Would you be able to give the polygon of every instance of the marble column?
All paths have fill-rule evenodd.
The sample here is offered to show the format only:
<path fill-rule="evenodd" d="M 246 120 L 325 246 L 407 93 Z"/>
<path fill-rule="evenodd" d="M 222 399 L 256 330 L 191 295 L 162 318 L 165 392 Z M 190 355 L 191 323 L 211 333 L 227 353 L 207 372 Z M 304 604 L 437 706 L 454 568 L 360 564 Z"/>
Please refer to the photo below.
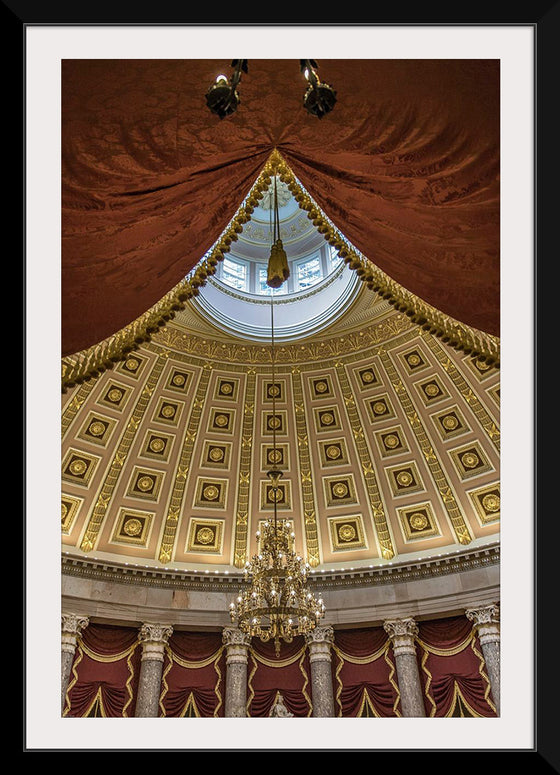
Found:
<path fill-rule="evenodd" d="M 311 670 L 312 700 L 313 707 L 312 712 L 312 717 L 334 717 L 334 700 L 331 661 L 331 649 L 334 639 L 333 627 L 317 627 L 304 637 L 309 649 L 310 666 Z"/>
<path fill-rule="evenodd" d="M 136 700 L 135 717 L 157 717 L 161 690 L 161 681 L 165 647 L 174 629 L 169 625 L 145 623 L 140 630 L 139 639 L 142 644 L 142 654 L 137 701 Z"/>
<path fill-rule="evenodd" d="M 225 717 L 247 717 L 247 678 L 248 650 L 252 637 L 235 628 L 224 628 L 222 640 L 226 648 L 226 682 Z"/>
<path fill-rule="evenodd" d="M 493 701 L 496 708 L 497 715 L 500 715 L 500 644 L 499 609 L 496 604 L 489 605 L 467 609 L 465 613 L 468 619 L 472 621 L 480 642 L 490 684 Z"/>
<path fill-rule="evenodd" d="M 62 713 L 64 710 L 66 695 L 68 686 L 79 633 L 89 625 L 89 618 L 71 613 L 61 614 L 61 705 Z"/>
<path fill-rule="evenodd" d="M 398 682 L 401 700 L 402 713 L 404 717 L 422 717 L 426 715 L 417 661 L 415 639 L 418 633 L 418 629 L 414 619 L 409 618 L 386 621 L 383 625 L 391 640 L 396 664 Z"/>

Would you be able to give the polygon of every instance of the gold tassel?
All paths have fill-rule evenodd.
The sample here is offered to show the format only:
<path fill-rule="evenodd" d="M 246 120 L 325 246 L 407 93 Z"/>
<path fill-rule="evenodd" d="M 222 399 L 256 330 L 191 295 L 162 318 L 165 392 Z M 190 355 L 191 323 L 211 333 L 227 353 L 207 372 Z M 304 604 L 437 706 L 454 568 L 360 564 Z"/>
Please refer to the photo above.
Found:
<path fill-rule="evenodd" d="M 279 288 L 288 278 L 290 274 L 286 252 L 283 248 L 282 240 L 278 238 L 271 248 L 271 252 L 268 264 L 267 285 L 272 288 Z"/>

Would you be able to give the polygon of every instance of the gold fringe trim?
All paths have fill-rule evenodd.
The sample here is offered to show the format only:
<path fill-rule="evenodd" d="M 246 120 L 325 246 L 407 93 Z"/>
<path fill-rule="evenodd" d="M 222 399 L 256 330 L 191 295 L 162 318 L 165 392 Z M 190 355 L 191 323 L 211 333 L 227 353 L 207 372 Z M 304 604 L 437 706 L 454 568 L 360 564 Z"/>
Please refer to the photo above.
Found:
<path fill-rule="evenodd" d="M 246 707 L 246 716 L 249 717 L 250 715 L 249 713 L 250 707 L 255 695 L 255 692 L 253 686 L 253 679 L 258 667 L 257 663 L 252 650 L 249 650 L 249 657 L 252 664 L 252 668 L 249 674 L 247 685 L 248 690 L 247 694 Z"/>
<path fill-rule="evenodd" d="M 479 668 L 479 673 L 485 684 L 484 698 L 497 716 L 497 710 L 495 705 L 490 696 L 491 688 L 490 681 L 485 668 L 486 667 L 483 655 L 476 647 L 476 634 L 473 632 L 471 643 L 471 647 L 478 660 Z"/>
<path fill-rule="evenodd" d="M 308 703 L 309 710 L 308 717 L 312 715 L 312 704 L 311 699 L 307 691 L 307 687 L 309 683 L 309 678 L 304 668 L 304 662 L 307 654 L 305 646 L 293 656 L 284 660 L 271 661 L 256 654 L 251 647 L 249 654 L 253 666 L 249 674 L 247 685 L 248 689 L 248 695 L 246 705 L 246 712 L 248 717 L 250 707 L 255 695 L 253 684 L 253 678 L 258 668 L 258 662 L 269 667 L 280 668 L 290 665 L 299 660 L 299 667 L 304 679 L 304 684 L 302 689 L 302 693 Z"/>
<path fill-rule="evenodd" d="M 449 710 L 446 715 L 447 718 L 452 718 L 459 700 L 460 699 L 464 705 L 474 718 L 484 718 L 480 714 L 475 711 L 467 701 L 460 689 L 456 681 L 454 683 L 454 691 L 452 703 Z"/>
<path fill-rule="evenodd" d="M 162 673 L 162 689 L 159 700 L 159 705 L 161 717 L 166 717 L 166 712 L 164 704 L 165 697 L 168 691 L 167 675 L 175 663 L 186 669 L 197 669 L 202 668 L 214 663 L 214 668 L 217 675 L 216 686 L 214 692 L 218 701 L 213 715 L 216 717 L 220 716 L 218 712 L 223 703 L 223 699 L 220 693 L 219 688 L 221 684 L 222 674 L 219 665 L 219 661 L 225 647 L 220 647 L 214 654 L 207 658 L 199 661 L 185 660 L 176 655 L 167 644 L 165 650 L 167 657 L 167 664 Z M 192 692 L 184 707 L 181 715 L 184 716 L 188 708 L 190 703 L 194 708 L 196 715 L 200 717 Z"/>
<path fill-rule="evenodd" d="M 97 703 L 101 713 L 101 717 L 107 718 L 107 714 L 105 708 L 103 700 L 102 688 L 100 685 L 95 696 L 83 715 L 83 718 L 89 717 L 92 710 Z"/>
<path fill-rule="evenodd" d="M 368 693 L 366 688 L 364 688 L 362 694 L 362 699 L 359 711 L 358 710 L 357 718 L 364 718 L 364 710 L 366 706 L 370 708 L 374 717 L 381 718 L 380 714 L 377 711 Z"/>
<path fill-rule="evenodd" d="M 416 639 L 418 644 L 427 652 L 440 656 L 452 656 L 458 654 L 471 644 L 472 635 L 470 633 L 465 639 L 465 640 L 456 646 L 448 649 L 443 649 L 430 645 L 418 638 Z"/>
<path fill-rule="evenodd" d="M 353 664 L 367 664 L 375 661 L 383 656 L 384 660 L 390 669 L 389 682 L 395 691 L 395 700 L 393 704 L 393 710 L 396 717 L 403 717 L 398 708 L 401 696 L 399 687 L 395 680 L 395 666 L 389 656 L 390 644 L 388 640 L 382 647 L 372 654 L 365 657 L 355 657 L 345 653 L 333 643 L 332 649 L 338 658 L 339 662 L 335 669 L 335 677 L 337 685 L 335 700 L 338 707 L 338 717 L 342 717 L 342 704 L 340 699 L 343 687 L 340 673 L 346 661 Z M 371 700 L 368 695 L 367 701 L 376 716 L 380 717 L 375 709 Z M 363 697 L 360 712 L 362 712 L 365 702 L 365 697 Z"/>
<path fill-rule="evenodd" d="M 214 717 L 219 717 L 219 711 L 223 703 L 223 699 L 221 694 L 219 690 L 222 684 L 222 673 L 220 669 L 219 662 L 219 656 L 215 662 L 214 667 L 217 677 L 215 689 L 215 694 L 218 700 L 218 703 L 214 711 Z M 222 653 L 223 649 L 219 652 Z"/>
<path fill-rule="evenodd" d="M 430 688 L 432 681 L 433 677 L 426 665 L 427 660 L 429 656 L 429 652 L 424 648 L 421 660 L 421 665 L 422 669 L 427 676 L 427 679 L 424 691 L 425 695 L 428 699 L 432 707 L 430 711 L 430 717 L 434 717 L 437 709 L 435 702 L 430 692 Z M 425 645 L 420 641 L 417 642 L 422 646 Z"/>
<path fill-rule="evenodd" d="M 281 660 L 269 660 L 257 653 L 251 648 L 251 653 L 255 661 L 273 668 L 280 668 L 288 666 L 294 663 L 306 654 L 306 647 L 304 646 L 294 655 Z"/>
<path fill-rule="evenodd" d="M 276 160 L 276 174 L 288 187 L 301 208 L 307 211 L 308 217 L 329 244 L 335 248 L 348 266 L 357 273 L 360 279 L 366 286 L 384 298 L 399 311 L 407 315 L 411 320 L 452 347 L 498 367 L 500 346 L 499 338 L 468 326 L 444 314 L 398 284 L 356 249 L 329 219 L 295 177 L 292 171 L 276 150 L 270 158 Z"/>
<path fill-rule="evenodd" d="M 225 647 L 221 646 L 214 654 L 207 658 L 199 661 L 187 660 L 181 658 L 167 646 L 167 648 L 170 659 L 175 662 L 181 667 L 189 669 L 200 669 L 218 661 L 223 652 Z"/>
<path fill-rule="evenodd" d="M 65 705 L 63 716 L 67 716 L 71 709 L 70 694 L 73 687 L 78 679 L 77 670 L 78 664 L 83 660 L 84 653 L 81 647 L 81 642 L 79 638 L 76 649 L 76 656 L 71 668 L 72 678 L 66 690 Z"/>
<path fill-rule="evenodd" d="M 123 708 L 122 713 L 123 717 L 128 717 L 127 711 L 133 700 L 132 682 L 134 678 L 134 667 L 132 663 L 132 658 L 138 644 L 136 644 L 130 651 L 129 655 L 127 659 L 127 664 L 129 671 L 129 675 L 126 682 L 126 687 L 128 694 L 128 699 Z"/>
<path fill-rule="evenodd" d="M 62 359 L 62 386 L 63 392 L 85 381 L 96 377 L 123 359 L 142 344 L 150 341 L 153 334 L 175 317 L 176 312 L 184 309 L 188 300 L 199 294 L 200 290 L 206 283 L 208 277 L 215 274 L 217 265 L 229 251 L 243 229 L 243 225 L 248 222 L 253 211 L 268 189 L 277 165 L 277 159 L 274 152 L 265 164 L 259 177 L 251 189 L 246 199 L 215 244 L 199 263 L 188 275 L 145 313 L 115 334 L 87 349 L 66 357 Z"/>
<path fill-rule="evenodd" d="M 393 706 L 393 710 L 396 717 L 403 717 L 398 707 L 401 699 L 400 688 L 395 679 L 395 674 L 396 670 L 395 665 L 391 660 L 389 655 L 390 645 L 388 640 L 385 648 L 384 659 L 386 663 L 390 668 L 389 681 L 395 691 L 395 700 Z"/>
<path fill-rule="evenodd" d="M 485 699 L 489 706 L 496 714 L 496 708 L 490 697 L 490 683 L 484 669 L 485 665 L 483 655 L 476 649 L 476 640 L 475 635 L 471 633 L 464 641 L 457 646 L 449 649 L 440 649 L 430 646 L 418 638 L 417 642 L 423 650 L 421 665 L 428 678 L 425 689 L 425 694 L 432 706 L 430 716 L 434 717 L 437 709 L 434 701 L 429 691 L 432 680 L 432 676 L 426 665 L 430 653 L 440 656 L 450 656 L 455 655 L 470 646 L 477 657 L 479 666 L 478 671 L 486 686 L 484 694 Z M 453 713 L 457 700 L 457 692 L 461 695 L 462 700 L 475 717 L 481 717 L 470 706 L 460 691 L 455 681 L 454 699 L 448 715 Z"/>
<path fill-rule="evenodd" d="M 161 680 L 162 688 L 160 692 L 159 703 L 158 701 L 161 717 L 166 717 L 166 711 L 164 705 L 164 700 L 169 688 L 167 682 L 166 678 L 173 665 L 173 655 L 167 643 L 165 647 L 165 652 L 168 658 L 167 663 L 162 672 L 162 678 Z"/>
<path fill-rule="evenodd" d="M 332 648 L 343 661 L 353 664 L 368 664 L 380 658 L 386 651 L 388 647 L 388 642 L 374 653 L 365 657 L 355 657 L 344 652 L 339 648 L 333 644 Z"/>
<path fill-rule="evenodd" d="M 127 710 L 133 700 L 132 683 L 134 676 L 134 669 L 132 663 L 132 659 L 139 642 L 134 643 L 131 647 L 120 653 L 109 657 L 101 655 L 87 647 L 80 638 L 76 651 L 77 655 L 72 666 L 72 679 L 67 689 L 63 716 L 68 716 L 71 709 L 70 694 L 72 688 L 78 680 L 77 667 L 83 658 L 84 654 L 88 656 L 95 661 L 106 663 L 122 660 L 126 657 L 128 669 L 128 677 L 126 683 L 126 687 L 128 698 L 122 710 L 122 716 L 127 718 Z M 102 687 L 99 687 L 95 696 L 86 711 L 84 717 L 88 715 L 95 704 L 99 700 L 100 709 L 103 716 L 106 717 L 106 713 L 103 702 Z"/>
<path fill-rule="evenodd" d="M 194 715 L 197 719 L 201 717 L 194 697 L 194 693 L 191 691 L 185 704 L 180 714 L 180 717 L 183 718 L 187 716 L 187 712 L 190 708 L 194 711 Z"/>
<path fill-rule="evenodd" d="M 125 658 L 129 658 L 138 646 L 138 641 L 122 652 L 109 656 L 99 654 L 86 646 L 82 641 L 81 645 L 83 652 L 93 660 L 98 662 L 107 663 L 119 661 Z"/>
<path fill-rule="evenodd" d="M 308 709 L 307 717 L 311 717 L 313 707 L 311 697 L 308 693 L 307 688 L 309 684 L 309 677 L 307 673 L 304 668 L 304 662 L 306 658 L 306 651 L 307 650 L 303 649 L 299 663 L 300 671 L 304 679 L 304 683 L 302 689 L 302 693 L 306 700 L 307 701 L 309 710 Z"/>
<path fill-rule="evenodd" d="M 333 643 L 332 649 L 334 653 L 338 658 L 338 664 L 335 669 L 335 677 L 337 685 L 335 696 L 335 700 L 337 707 L 337 716 L 342 718 L 342 708 L 341 695 L 343 687 L 341 678 L 340 677 L 340 673 L 344 665 L 344 661 L 339 651 Z"/>
<path fill-rule="evenodd" d="M 236 241 L 255 208 L 270 186 L 272 176 L 276 175 L 286 184 L 301 208 L 307 212 L 308 217 L 327 242 L 335 248 L 344 261 L 370 289 L 377 293 L 426 331 L 440 338 L 450 346 L 492 365 L 499 366 L 500 338 L 470 327 L 444 314 L 398 284 L 356 249 L 327 217 L 297 179 L 278 151 L 274 150 L 265 164 L 261 173 L 241 206 L 213 247 L 187 276 L 146 312 L 124 328 L 96 345 L 62 359 L 62 391 L 96 377 L 146 342 L 178 312 L 184 308 L 188 300 L 197 295 L 209 276 L 215 274 L 217 265 L 231 249 L 231 244 Z"/>

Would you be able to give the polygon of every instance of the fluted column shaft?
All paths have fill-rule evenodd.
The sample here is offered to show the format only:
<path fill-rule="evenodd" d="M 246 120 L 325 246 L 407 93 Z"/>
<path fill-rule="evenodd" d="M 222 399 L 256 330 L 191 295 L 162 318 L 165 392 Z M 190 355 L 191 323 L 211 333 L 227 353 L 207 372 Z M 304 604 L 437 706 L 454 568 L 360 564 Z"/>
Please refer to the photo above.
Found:
<path fill-rule="evenodd" d="M 78 637 L 81 631 L 87 627 L 89 623 L 88 617 L 71 614 L 62 614 L 61 619 L 61 710 L 64 710 L 66 695 L 75 654 Z"/>
<path fill-rule="evenodd" d="M 225 628 L 223 632 L 223 642 L 226 647 L 226 684 L 225 717 L 247 717 L 247 678 L 248 650 L 251 640 L 250 636 L 235 628 Z"/>
<path fill-rule="evenodd" d="M 486 606 L 468 609 L 465 612 L 468 619 L 473 621 L 481 646 L 489 680 L 492 696 L 497 714 L 500 715 L 500 644 L 499 609 L 497 605 L 491 604 Z"/>
<path fill-rule="evenodd" d="M 385 621 L 384 628 L 391 640 L 396 664 L 398 682 L 401 700 L 401 706 L 403 717 L 422 717 L 426 716 L 417 661 L 415 639 L 418 633 L 418 628 L 412 618 Z"/>
<path fill-rule="evenodd" d="M 142 644 L 142 654 L 137 701 L 135 711 L 135 717 L 157 717 L 161 690 L 161 681 L 165 648 L 169 638 L 173 631 L 173 627 L 166 625 L 145 623 L 141 628 L 139 638 Z"/>
<path fill-rule="evenodd" d="M 331 649 L 334 639 L 333 627 L 317 627 L 306 636 L 306 642 L 308 646 L 311 672 L 312 696 L 313 707 L 312 712 L 312 717 L 334 717 L 334 699 L 331 663 Z"/>

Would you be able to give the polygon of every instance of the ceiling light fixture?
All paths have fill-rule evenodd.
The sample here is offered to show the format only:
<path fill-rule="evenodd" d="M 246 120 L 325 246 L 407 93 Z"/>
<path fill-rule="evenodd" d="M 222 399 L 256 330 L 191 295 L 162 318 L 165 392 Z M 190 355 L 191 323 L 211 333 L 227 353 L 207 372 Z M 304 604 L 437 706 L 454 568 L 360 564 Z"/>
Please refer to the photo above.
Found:
<path fill-rule="evenodd" d="M 267 285 L 274 289 L 279 288 L 290 277 L 290 271 L 287 258 L 280 235 L 278 206 L 277 177 L 274 175 L 273 194 L 273 226 L 271 251 L 268 263 L 267 280 Z"/>
<path fill-rule="evenodd" d="M 206 94 L 206 102 L 209 109 L 221 119 L 235 112 L 240 102 L 237 87 L 241 79 L 241 72 L 248 73 L 247 59 L 232 60 L 231 66 L 235 69 L 229 81 L 225 75 L 221 74 L 217 76 L 215 81 L 209 88 Z"/>
<path fill-rule="evenodd" d="M 315 60 L 305 59 L 300 61 L 300 69 L 309 84 L 308 88 L 304 95 L 303 102 L 305 109 L 311 114 L 316 116 L 320 119 L 334 108 L 336 101 L 336 91 L 329 85 L 320 81 L 316 72 L 318 66 Z"/>
<path fill-rule="evenodd" d="M 237 87 L 241 79 L 241 72 L 248 73 L 248 59 L 238 59 L 231 62 L 234 72 L 230 80 L 223 74 L 218 75 L 206 93 L 206 100 L 208 108 L 221 119 L 235 112 L 240 102 Z M 320 81 L 316 71 L 319 67 L 314 59 L 301 59 L 300 64 L 300 69 L 309 85 L 303 97 L 304 108 L 311 114 L 320 119 L 332 110 L 336 102 L 336 91 L 329 85 Z"/>
<path fill-rule="evenodd" d="M 291 520 L 278 518 L 278 504 L 283 495 L 280 483 L 283 473 L 278 464 L 281 459 L 280 451 L 277 446 L 276 433 L 280 418 L 276 413 L 276 398 L 279 393 L 275 370 L 274 297 L 272 292 L 270 305 L 271 313 L 271 347 L 272 381 L 269 389 L 272 399 L 272 449 L 268 459 L 277 465 L 267 472 L 270 483 L 268 490 L 268 500 L 272 503 L 273 519 L 265 520 L 262 531 L 256 532 L 258 553 L 245 566 L 245 580 L 251 584 L 244 590 L 240 590 L 236 600 L 230 604 L 230 615 L 241 631 L 264 642 L 274 641 L 276 656 L 280 653 L 281 641 L 292 642 L 295 636 L 311 632 L 325 613 L 325 606 L 322 599 L 318 599 L 308 589 L 306 584 L 310 566 L 295 550 L 295 535 Z M 267 275 L 273 282 L 266 281 L 273 288 L 279 288 L 286 278 L 282 279 L 284 260 L 287 268 L 287 260 L 279 235 L 277 189 L 275 177 L 273 190 L 274 200 L 274 225 L 273 242 Z"/>

